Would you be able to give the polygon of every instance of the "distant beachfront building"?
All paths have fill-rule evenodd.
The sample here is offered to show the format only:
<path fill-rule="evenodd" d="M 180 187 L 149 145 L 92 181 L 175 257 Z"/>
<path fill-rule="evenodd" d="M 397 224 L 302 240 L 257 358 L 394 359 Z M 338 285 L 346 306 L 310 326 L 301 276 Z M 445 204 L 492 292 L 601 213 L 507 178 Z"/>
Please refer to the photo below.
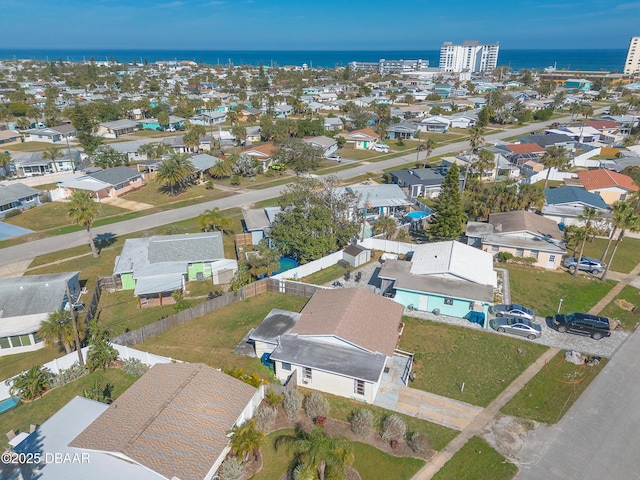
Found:
<path fill-rule="evenodd" d="M 640 37 L 632 37 L 629 46 L 625 64 L 624 69 L 624 74 L 629 74 L 640 73 Z"/>
<path fill-rule="evenodd" d="M 472 40 L 470 41 L 464 41 L 462 45 L 455 45 L 451 42 L 444 42 L 441 48 L 439 65 L 441 70 L 448 72 L 461 72 L 465 71 L 474 72 L 479 72 L 490 71 L 496 69 L 499 49 L 499 43 L 481 45 L 478 41 Z"/>
<path fill-rule="evenodd" d="M 429 64 L 428 60 L 416 59 L 418 60 L 390 60 L 382 59 L 377 62 L 366 62 L 354 61 L 349 63 L 349 67 L 353 70 L 362 70 L 369 71 L 376 70 L 381 74 L 406 74 L 416 72 L 424 71 L 428 70 Z"/>

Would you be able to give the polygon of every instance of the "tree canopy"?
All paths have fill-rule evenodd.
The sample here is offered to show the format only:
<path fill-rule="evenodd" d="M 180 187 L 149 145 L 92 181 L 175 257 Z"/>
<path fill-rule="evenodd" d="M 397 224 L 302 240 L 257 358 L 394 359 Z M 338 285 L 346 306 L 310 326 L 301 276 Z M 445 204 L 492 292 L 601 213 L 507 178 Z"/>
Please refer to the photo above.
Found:
<path fill-rule="evenodd" d="M 428 232 L 429 237 L 435 240 L 458 240 L 463 232 L 463 223 L 465 219 L 460 189 L 460 173 L 457 164 L 453 164 L 449 170 L 442 185 L 440 194 L 436 199 L 433 209 L 434 213 Z"/>

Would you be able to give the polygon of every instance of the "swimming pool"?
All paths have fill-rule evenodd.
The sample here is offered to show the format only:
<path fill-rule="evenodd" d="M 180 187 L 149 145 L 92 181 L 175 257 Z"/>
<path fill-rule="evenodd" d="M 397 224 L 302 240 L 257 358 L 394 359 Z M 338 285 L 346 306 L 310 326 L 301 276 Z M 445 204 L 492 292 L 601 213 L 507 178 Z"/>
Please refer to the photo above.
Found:
<path fill-rule="evenodd" d="M 10 397 L 6 399 L 1 401 L 0 402 L 0 414 L 13 408 L 18 404 L 20 400 L 19 397 Z"/>
<path fill-rule="evenodd" d="M 278 270 L 273 273 L 273 275 L 279 274 L 297 267 L 298 263 L 294 260 L 290 258 L 285 257 L 281 257 L 278 261 L 280 266 Z"/>
<path fill-rule="evenodd" d="M 423 212 L 415 211 L 407 214 L 406 217 L 410 218 L 412 220 L 419 220 L 425 218 L 429 216 L 429 213 Z"/>

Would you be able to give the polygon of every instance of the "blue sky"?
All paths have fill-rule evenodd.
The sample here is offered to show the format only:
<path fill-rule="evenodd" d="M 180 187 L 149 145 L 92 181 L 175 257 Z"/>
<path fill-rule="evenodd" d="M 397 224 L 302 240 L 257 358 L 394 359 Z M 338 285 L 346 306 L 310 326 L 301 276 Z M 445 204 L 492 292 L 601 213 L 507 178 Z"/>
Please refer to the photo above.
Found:
<path fill-rule="evenodd" d="M 524 49 L 627 48 L 630 37 L 640 35 L 640 1 L 587 0 L 580 2 L 541 0 L 537 1 L 423 0 L 333 0 L 313 1 L 283 0 L 85 0 L 0 0 L 0 17 L 2 21 L 2 49 L 188 49 L 211 50 L 437 50 L 444 41 L 460 42 L 466 39 L 477 39 L 484 43 L 500 42 L 502 49 Z"/>

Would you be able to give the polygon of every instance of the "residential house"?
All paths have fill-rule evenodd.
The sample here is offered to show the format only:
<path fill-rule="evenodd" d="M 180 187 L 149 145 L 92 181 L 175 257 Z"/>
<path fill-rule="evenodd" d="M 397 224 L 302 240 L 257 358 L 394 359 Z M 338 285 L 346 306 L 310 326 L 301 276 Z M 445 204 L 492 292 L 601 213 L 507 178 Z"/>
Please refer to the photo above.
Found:
<path fill-rule="evenodd" d="M 77 131 L 72 125 L 67 124 L 54 127 L 37 128 L 26 130 L 24 139 L 28 142 L 33 141 L 56 144 L 65 142 L 76 137 Z"/>
<path fill-rule="evenodd" d="M 35 152 L 29 157 L 21 157 L 17 158 L 13 161 L 18 177 L 26 177 L 37 176 L 61 172 L 71 172 L 76 170 L 81 166 L 82 160 L 80 152 L 76 150 L 65 149 L 58 150 L 61 156 L 54 160 L 42 158 L 42 152 Z"/>
<path fill-rule="evenodd" d="M 408 197 L 404 191 L 397 185 L 393 184 L 380 184 L 376 185 L 354 185 L 343 187 L 337 189 L 337 194 L 341 194 L 341 189 L 355 196 L 358 200 L 358 212 L 351 212 L 352 215 L 357 216 L 364 213 L 368 220 L 376 220 L 380 215 L 399 216 L 403 216 L 408 213 L 411 207 L 416 205 L 415 201 Z"/>
<path fill-rule="evenodd" d="M 258 120 L 259 120 L 262 114 L 262 111 L 258 109 L 253 107 L 249 107 L 242 110 L 241 113 L 240 118 L 239 116 L 240 121 L 249 121 L 250 118 L 253 117 Z"/>
<path fill-rule="evenodd" d="M 188 159 L 194 167 L 194 176 L 202 180 L 205 173 L 217 163 L 223 161 L 223 160 L 217 157 L 207 154 L 200 154 L 192 156 Z"/>
<path fill-rule="evenodd" d="M 577 142 L 586 144 L 600 141 L 601 133 L 599 130 L 587 125 L 583 125 L 579 126 L 560 126 L 556 129 L 546 130 L 552 134 L 565 134 Z"/>
<path fill-rule="evenodd" d="M 50 313 L 60 309 L 70 309 L 79 299 L 81 292 L 79 280 L 79 272 L 36 275 L 28 275 L 17 277 L 0 278 L 0 356 L 10 354 L 27 352 L 44 347 L 43 341 L 37 334 L 41 324 L 47 318 Z"/>
<path fill-rule="evenodd" d="M 140 188 L 144 185 L 144 179 L 140 172 L 125 166 L 119 166 L 113 168 L 87 173 L 75 174 L 64 177 L 57 182 L 57 199 L 65 199 L 70 197 L 74 191 L 79 190 L 91 192 L 94 197 L 97 201 L 107 198 L 111 198 L 118 197 Z"/>
<path fill-rule="evenodd" d="M 542 215 L 547 218 L 554 220 L 559 226 L 562 231 L 565 226 L 585 226 L 585 220 L 581 218 L 584 214 L 585 207 L 593 208 L 600 213 L 603 218 L 608 217 L 609 210 L 608 206 L 598 193 L 592 193 L 587 191 L 583 188 L 571 186 L 548 189 L 544 191 L 546 197 L 544 205 L 542 209 Z"/>
<path fill-rule="evenodd" d="M 238 267 L 235 259 L 225 259 L 221 232 L 206 232 L 202 233 L 146 237 L 126 240 L 121 253 L 116 259 L 113 274 L 120 278 L 123 290 L 133 290 L 139 301 L 140 306 L 160 305 L 174 302 L 172 295 L 174 291 L 184 291 L 187 281 L 211 279 L 213 285 L 229 283 Z"/>
<path fill-rule="evenodd" d="M 519 138 L 520 143 L 533 143 L 545 149 L 551 146 L 562 147 L 571 152 L 575 150 L 576 144 L 576 140 L 572 138 L 565 133 L 543 133 L 545 134 L 534 133 Z"/>
<path fill-rule="evenodd" d="M 4 218 L 7 214 L 9 212 L 13 210 L 23 210 L 40 205 L 40 191 L 30 187 L 21 183 L 15 183 L 7 185 L 0 185 L 0 218 Z"/>
<path fill-rule="evenodd" d="M 171 115 L 169 117 L 169 125 L 160 125 L 157 118 L 149 118 L 139 121 L 140 128 L 144 130 L 161 130 L 165 128 L 171 129 L 180 130 L 185 128 L 186 122 L 185 118 L 177 116 Z"/>
<path fill-rule="evenodd" d="M 446 176 L 448 169 L 443 166 L 438 168 L 405 169 L 388 172 L 391 174 L 392 183 L 396 184 L 406 192 L 412 198 L 417 198 L 421 197 L 430 198 L 436 198 L 440 193 L 442 184 Z M 460 184 L 462 187 L 464 176 L 460 175 Z"/>
<path fill-rule="evenodd" d="M 249 146 L 242 150 L 242 154 L 246 155 L 250 157 L 256 161 L 260 166 L 261 171 L 265 171 L 272 165 L 273 161 L 273 156 L 277 149 L 277 148 L 273 142 L 269 142 L 261 145 L 253 146 Z"/>
<path fill-rule="evenodd" d="M 325 130 L 331 131 L 334 132 L 338 132 L 342 130 L 343 128 L 343 123 L 341 119 L 337 117 L 325 117 L 324 120 L 324 126 Z"/>
<path fill-rule="evenodd" d="M 451 123 L 449 119 L 443 117 L 437 116 L 428 116 L 420 121 L 418 125 L 419 130 L 423 132 L 446 133 Z"/>
<path fill-rule="evenodd" d="M 418 132 L 418 128 L 414 124 L 406 122 L 400 122 L 402 123 L 391 124 L 387 129 L 387 138 L 392 139 L 399 139 L 408 140 L 414 138 Z"/>
<path fill-rule="evenodd" d="M 207 126 L 217 125 L 223 123 L 227 121 L 227 112 L 211 112 L 207 113 L 201 113 L 193 116 L 188 119 L 191 124 Z"/>
<path fill-rule="evenodd" d="M 639 188 L 635 183 L 631 177 L 608 169 L 591 170 L 583 171 L 577 173 L 578 178 L 587 192 L 598 193 L 607 204 L 611 205 L 619 200 L 624 200 L 630 192 L 637 192 Z"/>
<path fill-rule="evenodd" d="M 387 362 L 393 356 L 399 339 L 403 306 L 365 289 L 353 288 L 349 289 L 318 289 L 299 314 L 276 311 L 272 311 L 262 324 L 249 336 L 256 344 L 256 351 L 270 353 L 269 359 L 274 362 L 276 378 L 283 382 L 302 385 L 307 388 L 362 401 L 368 403 L 374 403 Z"/>
<path fill-rule="evenodd" d="M 521 143 L 517 144 L 505 144 L 495 147 L 504 151 L 504 156 L 513 164 L 520 167 L 530 160 L 538 161 L 545 155 L 545 148 L 535 143 Z"/>
<path fill-rule="evenodd" d="M 122 120 L 99 123 L 97 131 L 97 135 L 107 138 L 117 138 L 123 135 L 134 133 L 139 129 L 138 122 L 131 120 L 126 119 Z"/>
<path fill-rule="evenodd" d="M 378 141 L 379 136 L 374 130 L 367 128 L 356 130 L 348 133 L 340 134 L 345 140 L 344 148 L 351 148 L 367 150 L 372 148 L 372 146 Z"/>
<path fill-rule="evenodd" d="M 244 231 L 251 235 L 251 245 L 257 245 L 263 238 L 268 238 L 271 226 L 277 215 L 282 211 L 280 207 L 265 207 L 267 208 L 253 209 L 244 209 L 242 210 L 244 226 Z"/>
<path fill-rule="evenodd" d="M 302 140 L 308 144 L 315 148 L 320 152 L 321 152 L 323 157 L 328 157 L 334 154 L 338 149 L 338 145 L 337 141 L 332 138 L 324 136 L 317 136 L 315 137 L 306 137 Z"/>
<path fill-rule="evenodd" d="M 406 307 L 422 311 L 468 319 L 483 324 L 487 314 L 489 305 L 493 304 L 494 290 L 497 286 L 497 276 L 493 268 L 493 257 L 487 253 L 456 241 L 447 241 L 416 245 L 410 261 L 402 260 L 386 260 L 379 273 L 381 281 L 380 289 L 384 292 L 395 292 L 394 300 Z"/>
<path fill-rule="evenodd" d="M 32 465 L 25 465 L 15 478 L 54 480 L 64 478 L 119 479 L 156 480 L 174 479 L 189 480 L 212 480 L 230 450 L 228 432 L 236 425 L 240 425 L 250 419 L 263 398 L 263 387 L 257 389 L 214 368 L 201 364 L 168 363 L 156 364 L 110 405 L 81 397 L 75 397 L 14 448 L 20 455 L 44 455 L 53 453 L 70 461 L 44 461 L 33 476 Z"/>
<path fill-rule="evenodd" d="M 254 127 L 246 127 L 246 142 L 253 144 L 257 143 L 261 141 L 261 131 L 262 133 L 261 127 L 257 126 L 252 126 Z"/>
<path fill-rule="evenodd" d="M 273 108 L 273 112 L 274 118 L 287 118 L 294 113 L 294 110 L 292 106 L 286 104 L 283 104 L 279 105 L 275 105 Z"/>
<path fill-rule="evenodd" d="M 1 131 L 0 132 L 0 144 L 6 144 L 15 142 L 21 139 L 22 135 L 18 132 L 13 130 L 3 130 Z"/>
<path fill-rule="evenodd" d="M 562 233 L 555 221 L 537 214 L 522 210 L 490 214 L 488 222 L 492 227 L 480 222 L 468 222 L 466 234 L 470 243 L 478 247 L 494 256 L 501 252 L 509 253 L 516 257 L 537 259 L 533 265 L 548 269 L 557 269 L 561 264 L 562 257 L 566 254 Z"/>

